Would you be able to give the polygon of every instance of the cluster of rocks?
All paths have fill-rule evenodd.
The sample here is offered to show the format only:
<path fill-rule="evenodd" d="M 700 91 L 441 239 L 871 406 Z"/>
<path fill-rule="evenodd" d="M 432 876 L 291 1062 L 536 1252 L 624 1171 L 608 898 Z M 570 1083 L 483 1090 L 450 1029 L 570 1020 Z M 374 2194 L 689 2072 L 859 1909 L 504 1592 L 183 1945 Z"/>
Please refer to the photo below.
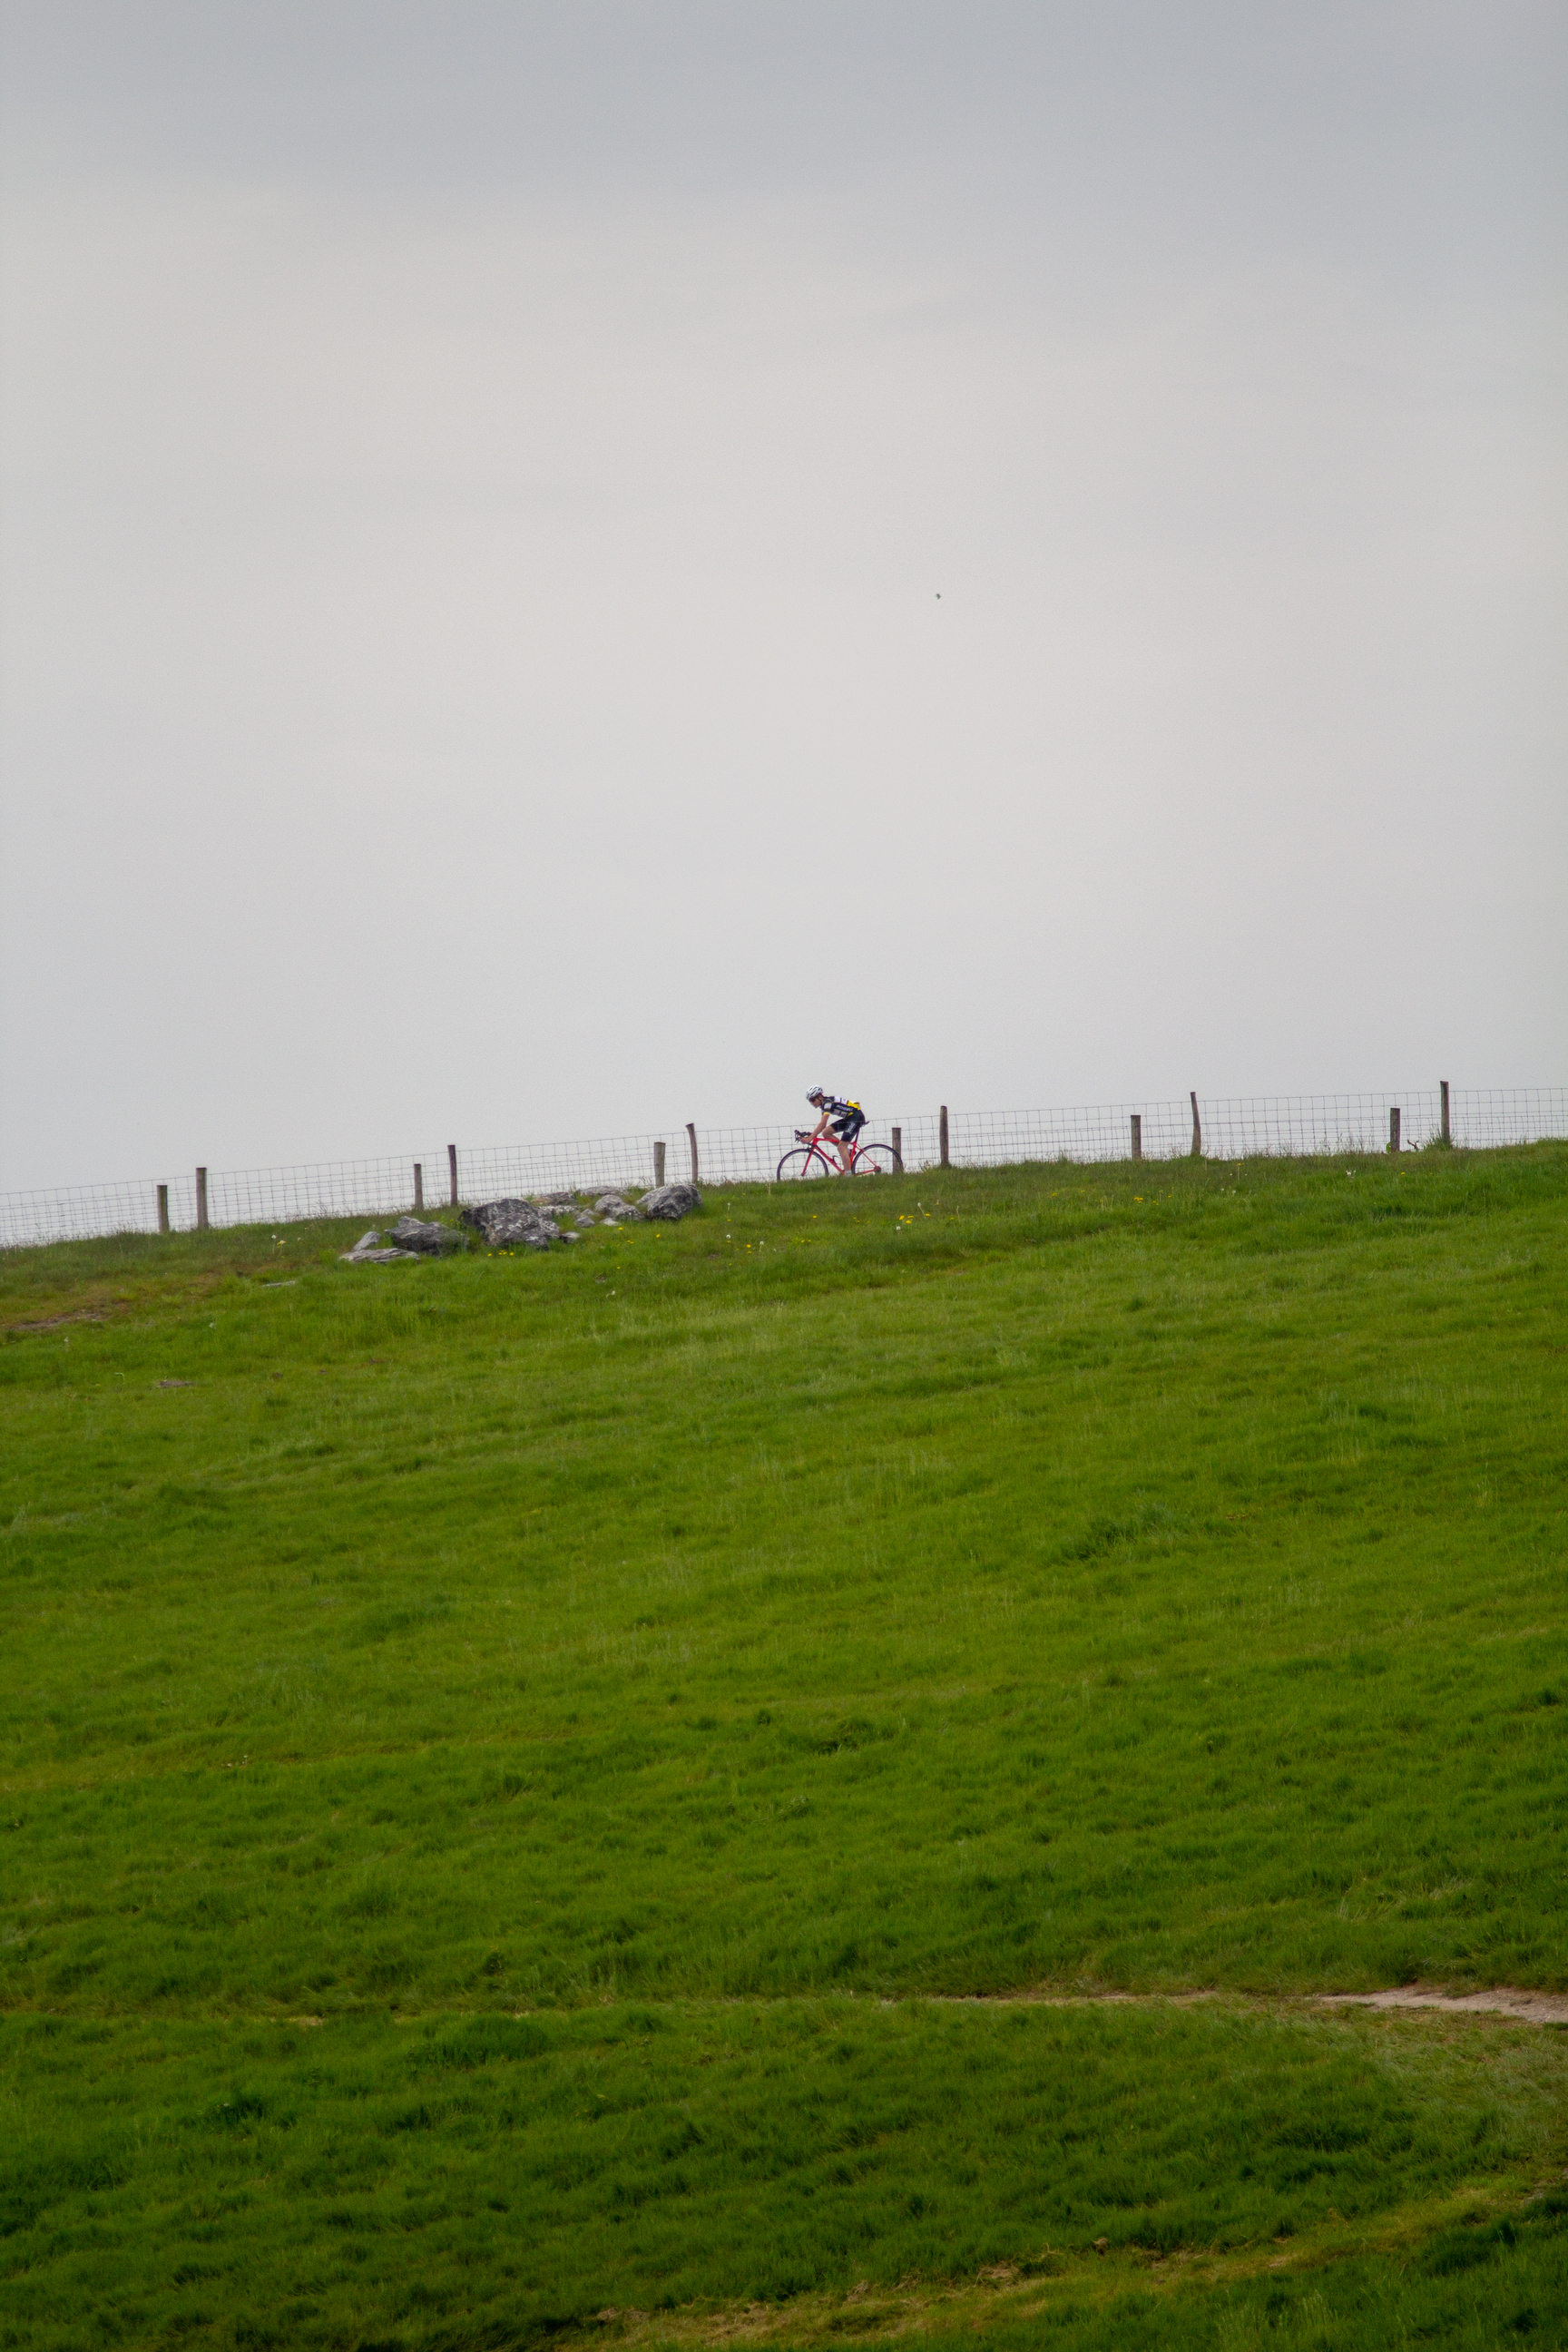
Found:
<path fill-rule="evenodd" d="M 555 1241 L 574 1242 L 581 1232 L 600 1224 L 611 1226 L 646 1219 L 677 1220 L 700 1205 L 700 1195 L 691 1184 L 672 1184 L 654 1189 L 634 1202 L 618 1192 L 605 1192 L 589 1203 L 572 1192 L 544 1194 L 533 1199 L 508 1198 L 461 1210 L 461 1223 L 479 1233 L 490 1249 L 525 1247 L 543 1250 Z M 572 1230 L 563 1229 L 569 1217 Z"/>
<path fill-rule="evenodd" d="M 440 1256 L 467 1247 L 465 1237 L 451 1226 L 404 1215 L 385 1236 L 375 1228 L 366 1232 L 352 1251 L 342 1254 L 342 1262 L 353 1264 L 386 1264 L 428 1256 Z"/>
<path fill-rule="evenodd" d="M 642 1220 L 678 1221 L 702 1204 L 697 1186 L 679 1181 L 653 1189 L 633 1202 L 618 1192 L 605 1192 L 590 1202 L 574 1192 L 548 1193 L 531 1198 L 505 1198 L 460 1210 L 460 1222 L 491 1249 L 548 1249 L 553 1242 L 574 1242 L 584 1229 Z M 467 1246 L 467 1236 L 453 1226 L 404 1216 L 384 1234 L 378 1230 L 368 1231 L 352 1251 L 342 1254 L 344 1264 L 379 1265 L 446 1255 Z"/>
<path fill-rule="evenodd" d="M 576 1240 L 577 1231 L 563 1232 L 562 1220 L 570 1214 L 578 1231 L 600 1223 L 616 1223 L 637 1215 L 636 1209 L 616 1194 L 603 1194 L 591 1209 L 578 1207 L 575 1195 L 543 1195 L 538 1200 L 506 1198 L 462 1210 L 461 1222 L 477 1231 L 490 1249 L 526 1247 L 542 1250 L 557 1240 Z"/>

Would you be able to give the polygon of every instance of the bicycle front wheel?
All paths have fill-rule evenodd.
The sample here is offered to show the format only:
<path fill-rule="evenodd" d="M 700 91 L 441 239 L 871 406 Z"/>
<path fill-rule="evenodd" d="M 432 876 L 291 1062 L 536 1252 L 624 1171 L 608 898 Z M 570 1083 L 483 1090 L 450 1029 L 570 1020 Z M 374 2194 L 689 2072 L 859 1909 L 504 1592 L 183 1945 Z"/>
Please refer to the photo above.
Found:
<path fill-rule="evenodd" d="M 902 1172 L 900 1159 L 889 1144 L 873 1143 L 861 1148 L 856 1157 L 854 1172 L 858 1175 L 884 1175 Z"/>
<path fill-rule="evenodd" d="M 782 1157 L 775 1171 L 775 1181 L 826 1177 L 833 1172 L 829 1163 L 819 1150 L 812 1145 L 790 1150 Z"/>

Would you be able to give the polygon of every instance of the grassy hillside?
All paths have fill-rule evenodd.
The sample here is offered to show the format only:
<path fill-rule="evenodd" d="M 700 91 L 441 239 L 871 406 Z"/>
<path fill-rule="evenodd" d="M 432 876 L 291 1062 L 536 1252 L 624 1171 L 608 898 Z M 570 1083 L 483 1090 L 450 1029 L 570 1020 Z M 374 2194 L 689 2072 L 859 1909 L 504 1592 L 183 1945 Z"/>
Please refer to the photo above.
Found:
<path fill-rule="evenodd" d="M 1326 2016 L 1299 1996 L 1416 1979 L 1564 1986 L 1563 1591 L 1568 1550 L 1568 1149 L 1324 1163 L 1039 1168 L 714 1194 L 686 1225 L 595 1232 L 565 1252 L 351 1270 L 335 1255 L 358 1230 L 326 1226 L 63 1246 L 0 1259 L 0 1563 L 8 1632 L 0 1682 L 0 2142 L 14 2150 L 0 2247 L 0 2343 L 505 2344 L 547 2329 L 668 2336 L 750 2299 L 787 2340 L 921 2321 L 1061 2344 L 1373 2341 L 1386 2320 L 1458 2344 L 1568 2304 L 1562 2220 L 1540 2186 L 1563 2173 L 1563 2035 L 1505 2025 Z M 963 1999 L 1037 1990 L 1221 1994 L 1198 2007 L 1065 2009 Z"/>

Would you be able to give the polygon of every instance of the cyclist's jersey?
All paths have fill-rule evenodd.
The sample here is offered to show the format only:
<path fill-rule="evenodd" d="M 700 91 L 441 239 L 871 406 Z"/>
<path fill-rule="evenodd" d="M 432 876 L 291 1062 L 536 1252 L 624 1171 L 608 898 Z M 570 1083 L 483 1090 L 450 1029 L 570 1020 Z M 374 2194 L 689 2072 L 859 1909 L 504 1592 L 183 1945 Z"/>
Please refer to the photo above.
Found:
<path fill-rule="evenodd" d="M 833 1121 L 835 1131 L 842 1137 L 858 1130 L 866 1122 L 866 1114 L 858 1103 L 825 1095 L 823 1101 L 824 1114 Z"/>

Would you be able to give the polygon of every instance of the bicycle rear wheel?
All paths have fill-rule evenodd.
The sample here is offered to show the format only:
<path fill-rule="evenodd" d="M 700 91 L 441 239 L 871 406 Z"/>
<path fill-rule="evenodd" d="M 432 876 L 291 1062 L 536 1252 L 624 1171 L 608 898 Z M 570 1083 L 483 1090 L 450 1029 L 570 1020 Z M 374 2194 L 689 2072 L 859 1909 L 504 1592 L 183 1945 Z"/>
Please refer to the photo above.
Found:
<path fill-rule="evenodd" d="M 781 1158 L 775 1171 L 775 1181 L 827 1177 L 834 1171 L 821 1151 L 814 1146 L 805 1146 L 788 1151 Z"/>
<path fill-rule="evenodd" d="M 858 1175 L 883 1175 L 901 1172 L 901 1160 L 889 1144 L 874 1143 L 861 1147 L 856 1157 L 854 1172 Z"/>

